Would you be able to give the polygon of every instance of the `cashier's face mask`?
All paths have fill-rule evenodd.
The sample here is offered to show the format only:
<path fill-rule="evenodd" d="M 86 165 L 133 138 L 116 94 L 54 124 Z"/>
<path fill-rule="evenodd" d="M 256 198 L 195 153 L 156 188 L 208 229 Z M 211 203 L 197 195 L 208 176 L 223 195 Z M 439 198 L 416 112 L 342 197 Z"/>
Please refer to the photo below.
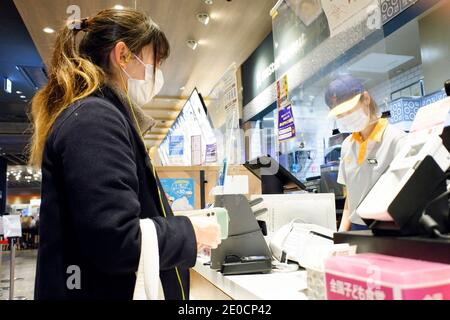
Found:
<path fill-rule="evenodd" d="M 364 111 L 364 107 L 360 106 L 356 110 L 349 114 L 336 119 L 337 127 L 341 133 L 354 133 L 363 131 L 370 123 L 370 116 Z"/>
<path fill-rule="evenodd" d="M 131 77 L 129 73 L 123 68 L 124 73 L 128 76 L 128 94 L 131 99 L 136 103 L 139 108 L 151 102 L 154 97 L 159 93 L 162 88 L 164 84 L 164 79 L 162 71 L 158 67 L 154 73 L 154 66 L 150 64 L 145 64 L 139 57 L 135 55 L 135 58 L 144 66 L 145 70 L 145 76 L 144 80 L 135 79 Z"/>

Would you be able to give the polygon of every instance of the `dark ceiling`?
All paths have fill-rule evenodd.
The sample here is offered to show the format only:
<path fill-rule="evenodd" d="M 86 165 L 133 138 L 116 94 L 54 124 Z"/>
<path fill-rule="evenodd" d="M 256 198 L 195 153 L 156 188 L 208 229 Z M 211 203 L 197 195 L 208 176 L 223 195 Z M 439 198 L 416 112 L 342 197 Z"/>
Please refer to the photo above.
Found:
<path fill-rule="evenodd" d="M 45 73 L 43 62 L 12 0 L 0 0 L 0 7 L 0 124 L 0 156 L 7 158 L 10 164 L 19 164 L 24 162 L 24 149 L 29 139 L 29 136 L 26 131 L 29 126 L 27 114 L 29 106 L 29 102 L 35 93 L 38 87 L 42 85 L 42 77 L 37 76 Z M 4 83 L 6 77 L 12 81 L 12 93 L 7 93 L 4 89 Z M 27 98 L 19 98 L 22 94 Z M 17 95 L 17 91 L 23 92 Z"/>

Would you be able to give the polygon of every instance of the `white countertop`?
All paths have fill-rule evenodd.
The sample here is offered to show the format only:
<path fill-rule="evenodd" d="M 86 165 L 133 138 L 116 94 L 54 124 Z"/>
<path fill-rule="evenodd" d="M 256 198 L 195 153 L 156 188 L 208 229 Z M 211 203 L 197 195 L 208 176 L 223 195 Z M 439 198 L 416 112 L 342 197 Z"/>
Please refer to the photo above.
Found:
<path fill-rule="evenodd" d="M 224 276 L 219 272 L 211 269 L 209 265 L 203 265 L 207 261 L 199 258 L 193 270 L 202 276 L 227 295 L 236 300 L 306 300 L 308 299 L 303 290 L 307 289 L 306 271 L 300 271 L 288 273 L 278 273 L 250 275 Z"/>

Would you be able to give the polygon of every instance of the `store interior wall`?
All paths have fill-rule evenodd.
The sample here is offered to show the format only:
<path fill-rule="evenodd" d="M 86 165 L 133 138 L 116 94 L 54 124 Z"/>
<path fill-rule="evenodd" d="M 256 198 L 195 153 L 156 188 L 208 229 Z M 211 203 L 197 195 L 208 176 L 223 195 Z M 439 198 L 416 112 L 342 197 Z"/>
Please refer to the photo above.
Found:
<path fill-rule="evenodd" d="M 450 30 L 450 1 L 445 1 L 442 7 L 434 8 L 432 12 L 419 20 L 420 41 L 423 64 L 423 70 L 425 89 L 426 94 L 434 92 L 443 88 L 443 83 L 450 78 L 450 34 L 448 30 Z"/>

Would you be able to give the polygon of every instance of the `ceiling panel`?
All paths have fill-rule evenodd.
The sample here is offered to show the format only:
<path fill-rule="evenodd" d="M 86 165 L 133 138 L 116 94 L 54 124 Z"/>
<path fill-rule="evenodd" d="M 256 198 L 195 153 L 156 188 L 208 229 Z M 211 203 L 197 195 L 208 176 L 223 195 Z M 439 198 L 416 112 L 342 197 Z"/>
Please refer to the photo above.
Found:
<path fill-rule="evenodd" d="M 66 10 L 69 5 L 79 5 L 83 17 L 92 16 L 101 9 L 112 7 L 118 4 L 137 8 L 146 12 L 152 17 L 166 34 L 171 44 L 171 55 L 163 66 L 165 78 L 165 85 L 161 94 L 167 101 L 156 101 L 149 106 L 147 112 L 153 116 L 162 117 L 159 109 L 167 107 L 171 110 L 180 109 L 183 104 L 184 100 L 170 101 L 170 98 L 177 98 L 189 96 L 190 92 L 196 87 L 206 97 L 216 82 L 229 66 L 234 62 L 238 65 L 242 64 L 267 35 L 271 29 L 271 20 L 269 12 L 277 0 L 236 0 L 232 1 L 214 0 L 212 5 L 205 4 L 203 0 L 85 0 L 34 0 L 30 6 L 30 0 L 14 0 L 36 46 L 44 61 L 49 61 L 56 34 L 49 35 L 41 31 L 47 26 L 57 30 L 68 17 Z M 197 20 L 196 13 L 205 12 L 209 14 L 211 18 L 209 25 L 205 26 Z M 199 44 L 197 50 L 193 51 L 185 44 L 188 39 L 198 40 Z M 158 109 L 153 114 L 152 107 Z"/>

